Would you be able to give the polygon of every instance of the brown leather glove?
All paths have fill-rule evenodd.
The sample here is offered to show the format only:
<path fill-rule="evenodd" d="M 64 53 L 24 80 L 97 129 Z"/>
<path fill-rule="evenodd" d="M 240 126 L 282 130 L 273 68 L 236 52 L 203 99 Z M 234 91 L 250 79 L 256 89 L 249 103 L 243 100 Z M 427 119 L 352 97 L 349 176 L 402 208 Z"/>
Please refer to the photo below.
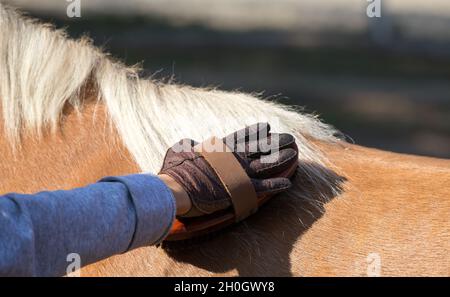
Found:
<path fill-rule="evenodd" d="M 291 185 L 290 179 L 281 177 L 273 177 L 291 167 L 298 161 L 298 150 L 293 136 L 289 134 L 282 134 L 270 133 L 270 126 L 264 123 L 260 123 L 235 132 L 222 139 L 231 149 L 250 178 L 258 196 L 264 194 L 274 194 L 287 190 Z M 181 185 L 191 199 L 193 207 L 185 216 L 195 216 L 209 214 L 230 207 L 231 203 L 229 195 L 214 170 L 200 154 L 194 151 L 194 146 L 198 144 L 190 139 L 184 139 L 170 148 L 166 154 L 160 174 L 168 175 Z M 180 146 L 184 148 L 180 153 Z"/>

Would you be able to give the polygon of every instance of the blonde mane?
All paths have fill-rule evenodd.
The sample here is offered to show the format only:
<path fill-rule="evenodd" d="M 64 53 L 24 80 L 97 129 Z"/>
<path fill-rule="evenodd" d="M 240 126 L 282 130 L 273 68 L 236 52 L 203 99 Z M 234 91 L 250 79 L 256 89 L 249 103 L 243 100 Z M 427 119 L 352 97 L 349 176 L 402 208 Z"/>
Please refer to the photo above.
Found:
<path fill-rule="evenodd" d="M 78 110 L 82 109 L 84 93 L 87 84 L 92 85 L 98 93 L 98 101 L 106 105 L 110 118 L 128 149 L 142 170 L 154 172 L 158 169 L 165 150 L 179 139 L 185 137 L 201 140 L 208 135 L 224 135 L 245 125 L 263 121 L 272 121 L 273 130 L 293 133 L 297 137 L 300 153 L 299 158 L 307 162 L 323 164 L 323 157 L 307 138 L 318 139 L 324 141 L 337 141 L 334 129 L 318 120 L 315 116 L 302 114 L 293 109 L 273 102 L 265 101 L 255 96 L 238 92 L 226 92 L 215 89 L 202 89 L 167 83 L 159 83 L 153 80 L 140 78 L 138 69 L 124 66 L 94 47 L 88 39 L 74 40 L 69 39 L 64 32 L 22 16 L 16 11 L 0 3 L 0 97 L 5 129 L 12 143 L 20 143 L 21 130 L 27 129 L 35 132 L 38 136 L 46 129 L 56 129 L 60 120 L 65 106 L 69 104 Z M 322 173 L 309 171 L 307 175 L 314 179 L 323 179 Z"/>

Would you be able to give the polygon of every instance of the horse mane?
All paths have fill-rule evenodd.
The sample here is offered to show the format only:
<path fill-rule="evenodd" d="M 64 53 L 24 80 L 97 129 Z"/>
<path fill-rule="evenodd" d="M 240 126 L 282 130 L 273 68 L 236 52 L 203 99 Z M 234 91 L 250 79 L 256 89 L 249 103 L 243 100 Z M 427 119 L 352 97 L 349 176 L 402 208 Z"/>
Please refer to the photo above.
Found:
<path fill-rule="evenodd" d="M 128 149 L 142 170 L 154 172 L 158 170 L 165 150 L 181 138 L 191 138 L 199 141 L 210 135 L 222 136 L 246 125 L 266 121 L 271 122 L 273 130 L 292 133 L 296 136 L 299 149 L 299 159 L 308 164 L 324 164 L 325 158 L 310 140 L 314 139 L 329 142 L 337 141 L 335 129 L 319 120 L 316 116 L 302 113 L 294 108 L 261 99 L 256 95 L 246 94 L 239 92 L 227 92 L 216 89 L 197 88 L 170 83 L 163 83 L 150 79 L 140 78 L 138 68 L 125 66 L 93 46 L 89 39 L 71 40 L 64 32 L 22 15 L 15 10 L 0 3 L 0 103 L 2 108 L 5 131 L 13 143 L 20 143 L 20 134 L 24 129 L 32 131 L 39 137 L 45 129 L 56 129 L 61 119 L 65 106 L 69 105 L 78 110 L 83 108 L 86 86 L 91 85 L 96 91 L 98 101 L 105 104 L 111 121 Z M 305 166 L 301 169 L 313 181 L 327 181 L 327 176 L 321 171 Z"/>

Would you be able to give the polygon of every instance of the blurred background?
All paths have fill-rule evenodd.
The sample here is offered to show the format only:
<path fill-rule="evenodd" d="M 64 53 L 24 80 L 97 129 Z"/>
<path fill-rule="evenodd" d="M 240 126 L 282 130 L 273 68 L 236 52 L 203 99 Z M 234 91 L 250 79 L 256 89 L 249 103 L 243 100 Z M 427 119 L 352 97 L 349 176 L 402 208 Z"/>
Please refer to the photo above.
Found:
<path fill-rule="evenodd" d="M 109 0 L 81 0 L 81 18 L 69 18 L 66 13 L 67 6 L 72 3 L 67 0 L 1 0 L 7 3 L 21 8 L 29 14 L 66 28 L 72 37 L 87 35 L 98 45 L 129 64 L 143 63 L 146 74 L 161 79 L 173 79 L 178 82 L 198 86 L 217 86 L 221 89 L 263 93 L 265 97 L 276 97 L 282 102 L 306 107 L 306 111 L 318 113 L 323 120 L 335 126 L 358 144 L 400 152 L 450 158 L 450 0 L 381 0 L 381 18 L 369 18 L 365 12 L 370 2 L 363 0 Z"/>

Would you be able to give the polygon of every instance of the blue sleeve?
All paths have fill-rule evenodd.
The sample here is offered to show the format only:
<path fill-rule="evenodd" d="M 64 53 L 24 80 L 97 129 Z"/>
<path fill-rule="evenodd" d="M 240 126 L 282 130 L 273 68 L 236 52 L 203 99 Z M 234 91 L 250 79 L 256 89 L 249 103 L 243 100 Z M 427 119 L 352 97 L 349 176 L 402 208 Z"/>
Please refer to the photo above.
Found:
<path fill-rule="evenodd" d="M 81 266 L 145 245 L 157 244 L 168 234 L 175 216 L 175 200 L 169 188 L 156 176 L 140 174 L 127 176 L 106 178 L 97 183 L 85 187 L 67 191 L 44 192 L 33 195 L 11 194 L 0 197 L 0 276 L 54 276 L 66 274 L 69 263 L 67 259 L 69 254 L 75 253 L 80 256 Z"/>

